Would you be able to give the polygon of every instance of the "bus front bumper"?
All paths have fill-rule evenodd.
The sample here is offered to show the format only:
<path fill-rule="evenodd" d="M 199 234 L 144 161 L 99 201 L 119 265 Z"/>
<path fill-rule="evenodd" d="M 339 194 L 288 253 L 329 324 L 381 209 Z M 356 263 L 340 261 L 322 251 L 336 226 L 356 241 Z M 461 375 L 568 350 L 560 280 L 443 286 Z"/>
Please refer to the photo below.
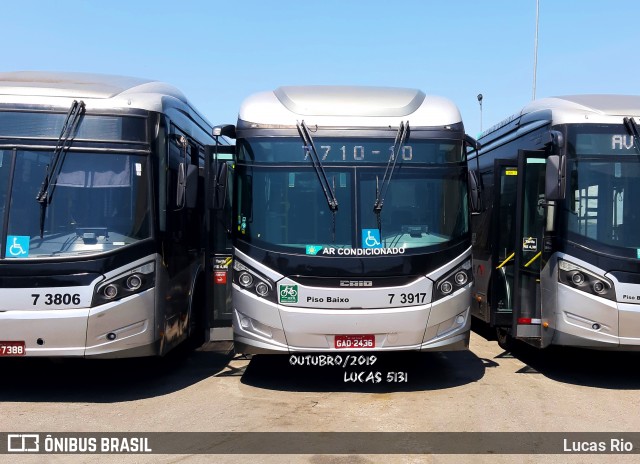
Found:
<path fill-rule="evenodd" d="M 13 310 L 0 312 L 0 341 L 10 341 L 25 342 L 25 357 L 125 357 L 145 356 L 157 354 L 158 344 L 154 342 L 155 338 L 154 319 L 154 291 L 151 289 L 139 294 L 93 308 L 42 310 Z"/>
<path fill-rule="evenodd" d="M 470 286 L 449 297 L 426 305 L 376 309 L 320 309 L 277 305 L 244 292 L 234 293 L 234 316 L 233 320 L 235 349 L 240 353 L 337 352 L 360 351 L 447 351 L 468 349 L 470 333 Z M 375 337 L 375 346 L 371 348 L 336 348 L 336 338 L 340 335 L 371 335 Z"/>
<path fill-rule="evenodd" d="M 607 350 L 636 351 L 640 350 L 640 304 L 616 302 L 571 288 L 561 283 L 558 287 L 558 307 L 555 314 L 555 324 L 552 343 L 558 345 Z"/>

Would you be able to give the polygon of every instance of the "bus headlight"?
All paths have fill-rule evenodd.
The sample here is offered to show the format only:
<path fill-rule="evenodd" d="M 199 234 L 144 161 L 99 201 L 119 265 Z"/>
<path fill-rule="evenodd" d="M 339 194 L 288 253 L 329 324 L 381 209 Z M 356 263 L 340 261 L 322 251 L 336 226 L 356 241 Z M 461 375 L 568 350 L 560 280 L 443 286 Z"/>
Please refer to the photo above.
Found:
<path fill-rule="evenodd" d="M 454 278 L 455 282 L 458 286 L 462 286 L 465 285 L 468 280 L 468 277 L 466 273 L 462 271 L 460 271 L 455 274 Z"/>
<path fill-rule="evenodd" d="M 580 271 L 576 271 L 571 277 L 572 282 L 576 285 L 578 286 L 583 284 L 585 280 L 584 276 Z"/>
<path fill-rule="evenodd" d="M 253 277 L 248 272 L 244 271 L 239 275 L 238 280 L 241 285 L 246 288 L 251 286 L 253 282 Z"/>
<path fill-rule="evenodd" d="M 593 289 L 597 294 L 601 295 L 605 293 L 606 293 L 607 289 L 605 284 L 604 283 L 600 281 L 596 281 L 593 285 Z"/>
<path fill-rule="evenodd" d="M 447 295 L 451 293 L 453 289 L 453 285 L 448 281 L 443 281 L 439 286 L 439 290 L 445 295 Z"/>
<path fill-rule="evenodd" d="M 115 301 L 151 288 L 155 285 L 155 262 L 151 262 L 138 266 L 100 283 L 95 289 L 92 302 L 92 306 L 96 306 L 110 302 Z"/>
<path fill-rule="evenodd" d="M 126 285 L 128 289 L 133 291 L 136 290 L 142 286 L 142 280 L 141 276 L 137 274 L 132 274 L 134 275 L 129 276 L 126 281 Z"/>
<path fill-rule="evenodd" d="M 560 258 L 558 261 L 558 281 L 574 289 L 615 301 L 616 299 L 614 286 L 612 281 L 605 277 L 596 274 L 578 265 Z"/>
<path fill-rule="evenodd" d="M 275 302 L 276 301 L 275 284 L 272 280 L 235 258 L 233 265 L 233 282 L 245 290 L 255 294 L 262 298 Z"/>
<path fill-rule="evenodd" d="M 256 286 L 255 288 L 257 293 L 261 296 L 265 296 L 268 294 L 269 290 L 268 286 L 263 282 L 259 282 Z"/>
<path fill-rule="evenodd" d="M 118 294 L 118 290 L 117 286 L 113 284 L 108 284 L 110 285 L 105 286 L 103 292 L 104 296 L 108 299 L 114 299 L 117 295 Z"/>
<path fill-rule="evenodd" d="M 469 284 L 472 280 L 471 269 L 471 261 L 467 260 L 443 278 L 439 279 L 434 286 L 433 297 L 433 301 L 443 298 L 453 293 Z"/>

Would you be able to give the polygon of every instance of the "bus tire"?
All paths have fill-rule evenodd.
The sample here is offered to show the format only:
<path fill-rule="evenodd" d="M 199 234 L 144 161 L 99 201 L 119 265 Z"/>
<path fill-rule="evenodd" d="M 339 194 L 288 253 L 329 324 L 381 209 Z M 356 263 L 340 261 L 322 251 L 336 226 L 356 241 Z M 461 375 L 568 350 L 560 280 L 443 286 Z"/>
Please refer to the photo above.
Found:
<path fill-rule="evenodd" d="M 190 318 L 189 327 L 188 344 L 190 348 L 194 350 L 202 346 L 205 341 L 205 320 L 204 316 L 205 306 L 205 293 L 203 284 L 203 280 L 200 276 L 195 285 L 189 318 Z"/>
<path fill-rule="evenodd" d="M 496 327 L 496 339 L 499 346 L 506 351 L 510 351 L 513 346 L 513 339 L 510 334 L 509 330 L 502 327 Z"/>

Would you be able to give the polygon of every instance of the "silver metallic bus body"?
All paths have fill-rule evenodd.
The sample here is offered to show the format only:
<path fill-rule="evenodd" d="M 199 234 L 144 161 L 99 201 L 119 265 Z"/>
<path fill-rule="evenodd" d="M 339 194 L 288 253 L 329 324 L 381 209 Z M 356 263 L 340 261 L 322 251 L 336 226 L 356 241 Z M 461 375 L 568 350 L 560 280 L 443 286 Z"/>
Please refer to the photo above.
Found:
<path fill-rule="evenodd" d="M 259 353 L 301 351 L 314 352 L 337 351 L 358 351 L 358 349 L 335 349 L 334 339 L 336 335 L 375 334 L 375 347 L 372 351 L 412 350 L 431 351 L 463 350 L 468 348 L 470 324 L 471 283 L 450 295 L 435 302 L 431 298 L 434 282 L 470 258 L 470 249 L 441 268 L 403 287 L 371 288 L 327 288 L 298 285 L 301 302 L 295 305 L 276 303 L 261 298 L 234 284 L 233 289 L 234 318 L 233 322 L 236 351 L 247 353 Z M 394 292 L 421 293 L 428 295 L 423 305 L 403 306 L 389 304 L 389 294 Z M 236 250 L 236 255 L 244 262 L 273 279 L 277 286 L 293 281 L 271 270 Z M 348 302 L 341 304 L 308 304 L 304 302 L 314 300 L 314 295 L 333 296 Z"/>

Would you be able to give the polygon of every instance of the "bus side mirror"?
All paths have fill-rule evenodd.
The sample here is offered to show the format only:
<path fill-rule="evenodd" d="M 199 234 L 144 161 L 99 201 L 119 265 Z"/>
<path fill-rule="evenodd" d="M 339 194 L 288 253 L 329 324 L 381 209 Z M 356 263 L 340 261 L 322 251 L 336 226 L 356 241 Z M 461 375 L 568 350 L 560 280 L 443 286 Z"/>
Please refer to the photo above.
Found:
<path fill-rule="evenodd" d="M 234 125 L 228 124 L 219 125 L 214 127 L 212 131 L 212 135 L 217 138 L 218 137 L 223 136 L 234 139 L 236 138 L 236 129 Z"/>
<path fill-rule="evenodd" d="M 223 210 L 226 202 L 227 189 L 228 169 L 226 161 L 219 164 L 214 181 L 212 204 L 214 210 Z"/>
<path fill-rule="evenodd" d="M 185 187 L 186 189 L 185 198 L 186 208 L 195 208 L 197 204 L 198 192 L 198 170 L 197 166 L 188 163 L 187 168 L 186 183 Z"/>
<path fill-rule="evenodd" d="M 547 159 L 546 165 L 545 186 L 545 195 L 546 201 L 562 200 L 565 196 L 566 170 L 566 157 L 559 155 L 550 155 Z"/>
<path fill-rule="evenodd" d="M 482 195 L 482 191 L 481 180 L 478 176 L 477 171 L 469 170 L 468 173 L 468 180 L 470 200 L 470 208 L 472 214 L 479 214 L 483 212 L 484 208 Z"/>
<path fill-rule="evenodd" d="M 183 209 L 184 207 L 191 208 L 195 208 L 197 201 L 197 167 L 193 165 L 180 162 L 178 168 L 178 172 L 176 194 L 176 204 L 177 210 Z"/>
<path fill-rule="evenodd" d="M 177 182 L 176 195 L 176 205 L 177 209 L 182 209 L 184 206 L 185 200 L 186 184 L 187 180 L 185 164 L 184 162 L 180 162 L 178 168 Z"/>

